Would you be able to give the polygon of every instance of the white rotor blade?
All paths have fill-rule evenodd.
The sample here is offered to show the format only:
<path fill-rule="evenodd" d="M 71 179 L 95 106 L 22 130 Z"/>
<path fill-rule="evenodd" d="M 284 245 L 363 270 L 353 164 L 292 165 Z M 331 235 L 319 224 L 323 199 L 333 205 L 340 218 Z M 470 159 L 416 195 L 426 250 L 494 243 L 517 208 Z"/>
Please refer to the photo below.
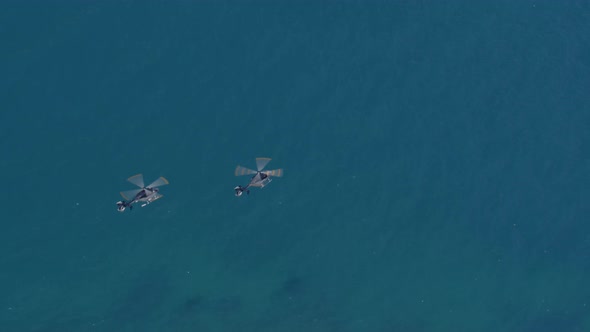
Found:
<path fill-rule="evenodd" d="M 256 174 L 257 172 L 251 169 L 244 167 L 238 165 L 235 170 L 235 176 L 240 176 L 245 175 Z"/>
<path fill-rule="evenodd" d="M 276 170 L 271 170 L 260 172 L 269 176 L 276 177 L 282 177 L 284 173 L 283 170 L 284 169 L 274 169 Z"/>
<path fill-rule="evenodd" d="M 169 184 L 168 180 L 166 178 L 162 177 L 160 177 L 149 185 L 148 184 L 148 188 L 153 188 L 163 186 Z"/>
<path fill-rule="evenodd" d="M 257 170 L 260 171 L 270 162 L 271 158 L 256 158 Z"/>
<path fill-rule="evenodd" d="M 132 183 L 141 188 L 144 188 L 143 174 L 138 174 L 128 178 L 127 181 L 131 182 Z"/>
<path fill-rule="evenodd" d="M 135 197 L 142 189 L 136 189 L 132 190 L 120 192 L 121 196 L 126 200 L 133 200 Z"/>

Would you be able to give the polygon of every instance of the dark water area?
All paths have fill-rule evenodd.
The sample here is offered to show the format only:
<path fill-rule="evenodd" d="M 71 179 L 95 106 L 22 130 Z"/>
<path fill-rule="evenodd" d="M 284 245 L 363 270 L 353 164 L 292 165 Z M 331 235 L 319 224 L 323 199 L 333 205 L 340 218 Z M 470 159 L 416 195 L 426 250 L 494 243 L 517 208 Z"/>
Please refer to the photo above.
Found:
<path fill-rule="evenodd" d="M 0 166 L 3 172 L 0 290 L 1 331 L 165 331 L 585 331 L 590 329 L 590 228 L 589 224 L 590 164 L 590 6 L 585 2 L 501 2 L 486 4 L 454 2 L 223 2 L 153 1 L 26 3 L 11 1 L 0 4 L 1 67 Z M 118 192 L 134 188 L 125 179 L 142 172 L 147 182 L 164 175 L 171 184 L 161 188 L 163 198 L 146 207 L 117 213 Z M 286 175 L 244 197 L 234 197 L 232 188 L 249 180 L 232 174 L 237 164 L 254 168 L 256 157 L 272 157 L 268 169 L 283 168 Z"/>

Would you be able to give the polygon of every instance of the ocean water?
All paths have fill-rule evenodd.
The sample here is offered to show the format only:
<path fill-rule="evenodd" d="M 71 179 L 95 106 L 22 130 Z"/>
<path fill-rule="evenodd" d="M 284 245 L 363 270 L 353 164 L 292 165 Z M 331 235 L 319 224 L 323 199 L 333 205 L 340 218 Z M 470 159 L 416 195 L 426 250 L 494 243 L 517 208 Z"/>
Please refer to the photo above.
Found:
<path fill-rule="evenodd" d="M 0 271 L 0 331 L 376 331 L 590 331 L 590 175 L 590 7 L 587 1 L 532 1 L 483 3 L 427 1 L 405 2 L 352 1 L 232 2 L 204 1 L 35 2 L 8 1 L 0 4 L 1 69 L 0 166 L 3 174 Z M 171 183 L 161 189 L 165 197 L 148 207 L 117 213 L 118 192 L 134 188 L 125 178 L 141 172 L 148 181 L 164 175 Z M 236 164 L 254 168 L 255 157 L 272 157 L 269 168 L 284 168 L 285 176 L 246 197 L 234 198 L 232 188 L 249 180 L 232 175 Z"/>

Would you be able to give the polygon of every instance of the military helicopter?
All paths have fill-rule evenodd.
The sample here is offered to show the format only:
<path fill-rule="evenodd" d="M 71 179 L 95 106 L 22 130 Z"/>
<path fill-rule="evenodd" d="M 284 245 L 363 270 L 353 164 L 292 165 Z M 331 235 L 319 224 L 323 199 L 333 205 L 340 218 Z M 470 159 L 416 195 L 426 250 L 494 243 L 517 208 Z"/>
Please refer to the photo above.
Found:
<path fill-rule="evenodd" d="M 251 178 L 250 183 L 244 187 L 240 185 L 234 188 L 235 192 L 235 196 L 241 196 L 244 191 L 249 195 L 249 187 L 258 187 L 262 188 L 268 184 L 272 181 L 272 177 L 283 177 L 283 169 L 279 169 L 263 171 L 264 167 L 270 162 L 271 158 L 256 158 L 257 171 L 238 165 L 235 170 L 235 176 L 250 175 L 254 174 Z"/>
<path fill-rule="evenodd" d="M 164 196 L 159 193 L 159 187 L 169 184 L 168 180 L 164 177 L 160 177 L 148 186 L 144 186 L 143 174 L 137 174 L 126 179 L 140 188 L 132 190 L 126 191 L 120 193 L 124 200 L 116 202 L 118 212 L 123 212 L 128 206 L 131 211 L 134 203 L 142 203 L 140 207 L 144 207 L 149 204 Z"/>

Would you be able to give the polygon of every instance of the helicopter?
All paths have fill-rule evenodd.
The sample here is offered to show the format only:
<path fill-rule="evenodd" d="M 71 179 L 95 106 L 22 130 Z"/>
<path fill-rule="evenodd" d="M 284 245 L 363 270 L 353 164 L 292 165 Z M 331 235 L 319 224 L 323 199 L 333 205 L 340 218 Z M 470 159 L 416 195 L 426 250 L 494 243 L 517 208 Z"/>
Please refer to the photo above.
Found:
<path fill-rule="evenodd" d="M 284 173 L 282 169 L 269 170 L 263 171 L 264 167 L 270 162 L 271 158 L 256 158 L 257 171 L 238 165 L 235 170 L 235 176 L 249 175 L 253 175 L 248 185 L 244 186 L 239 185 L 234 188 L 235 192 L 235 196 L 241 196 L 244 191 L 249 195 L 249 187 L 258 187 L 262 188 L 269 184 L 272 180 L 272 177 L 282 177 Z"/>
<path fill-rule="evenodd" d="M 164 177 L 160 177 L 147 186 L 144 185 L 143 174 L 137 174 L 126 179 L 140 188 L 132 190 L 126 191 L 120 193 L 124 200 L 116 202 L 118 212 L 123 212 L 128 207 L 131 211 L 134 203 L 142 203 L 140 207 L 144 207 L 149 204 L 164 196 L 159 193 L 159 187 L 169 184 L 168 180 Z"/>

